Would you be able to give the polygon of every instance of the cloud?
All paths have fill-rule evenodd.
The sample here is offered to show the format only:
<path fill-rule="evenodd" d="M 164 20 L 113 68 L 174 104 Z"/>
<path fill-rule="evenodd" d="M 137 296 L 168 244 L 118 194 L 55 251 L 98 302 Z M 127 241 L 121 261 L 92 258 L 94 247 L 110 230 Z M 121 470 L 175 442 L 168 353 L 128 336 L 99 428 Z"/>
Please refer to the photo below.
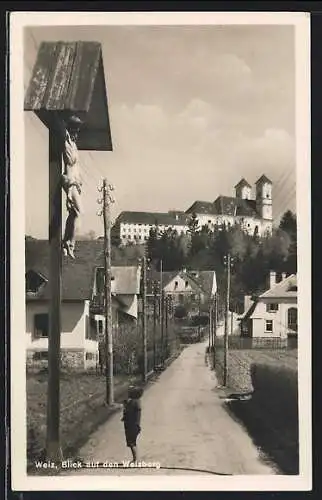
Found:
<path fill-rule="evenodd" d="M 245 165 L 248 160 L 251 168 L 262 165 L 275 171 L 293 165 L 295 168 L 295 142 L 293 137 L 284 129 L 270 128 L 265 130 L 261 136 L 253 138 L 244 137 L 240 146 L 240 161 L 241 165 Z"/>

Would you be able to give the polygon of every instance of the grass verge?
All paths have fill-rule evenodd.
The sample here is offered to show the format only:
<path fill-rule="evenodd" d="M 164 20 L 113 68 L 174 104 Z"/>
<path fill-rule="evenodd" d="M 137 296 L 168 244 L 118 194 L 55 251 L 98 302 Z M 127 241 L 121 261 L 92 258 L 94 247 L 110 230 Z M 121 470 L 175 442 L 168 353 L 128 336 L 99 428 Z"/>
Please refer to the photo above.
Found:
<path fill-rule="evenodd" d="M 247 351 L 239 350 L 229 352 L 228 365 L 229 374 L 228 379 L 228 388 L 237 393 L 253 392 L 250 400 L 234 399 L 225 403 L 227 409 L 231 416 L 243 424 L 256 445 L 268 459 L 272 460 L 277 466 L 281 474 L 295 475 L 299 473 L 298 405 L 297 388 L 297 351 L 271 351 L 255 350 Z M 216 357 L 216 372 L 220 383 L 222 382 L 223 368 L 223 357 L 220 351 Z"/>

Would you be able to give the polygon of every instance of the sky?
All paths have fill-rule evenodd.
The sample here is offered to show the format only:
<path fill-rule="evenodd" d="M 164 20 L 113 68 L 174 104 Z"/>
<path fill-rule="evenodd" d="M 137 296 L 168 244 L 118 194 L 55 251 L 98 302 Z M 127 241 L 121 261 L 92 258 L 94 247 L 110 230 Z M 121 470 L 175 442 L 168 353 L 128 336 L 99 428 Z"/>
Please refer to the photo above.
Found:
<path fill-rule="evenodd" d="M 188 26 L 135 26 L 39 27 L 25 29 L 24 72 L 26 90 L 41 41 L 101 41 L 107 91 L 113 148 L 112 152 L 80 152 L 81 169 L 84 181 L 83 203 L 85 212 L 81 222 L 81 233 L 95 232 L 99 237 L 103 232 L 103 219 L 96 214 L 101 207 L 97 201 L 101 194 L 98 190 L 104 176 L 114 187 L 113 220 L 122 210 L 149 211 L 185 210 L 196 200 L 213 201 L 220 195 L 234 196 L 234 185 L 244 176 L 252 186 L 264 172 L 273 182 L 273 215 L 276 222 L 287 209 L 295 210 L 295 56 L 293 27 L 285 25 L 224 25 Z M 48 238 L 48 131 L 33 113 L 25 111 L 25 148 L 26 234 L 39 238 Z"/>

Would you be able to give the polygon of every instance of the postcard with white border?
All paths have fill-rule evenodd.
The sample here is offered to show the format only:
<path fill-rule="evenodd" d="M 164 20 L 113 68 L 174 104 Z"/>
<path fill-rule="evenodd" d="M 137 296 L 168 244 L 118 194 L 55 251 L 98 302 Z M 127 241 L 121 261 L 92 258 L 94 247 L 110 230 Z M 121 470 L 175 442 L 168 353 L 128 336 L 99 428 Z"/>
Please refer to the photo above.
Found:
<path fill-rule="evenodd" d="M 310 22 L 309 13 L 166 12 L 162 13 L 16 12 L 10 15 L 10 201 L 11 223 L 11 462 L 12 490 L 25 491 L 70 490 L 307 491 L 312 487 L 311 387 L 310 146 Z"/>

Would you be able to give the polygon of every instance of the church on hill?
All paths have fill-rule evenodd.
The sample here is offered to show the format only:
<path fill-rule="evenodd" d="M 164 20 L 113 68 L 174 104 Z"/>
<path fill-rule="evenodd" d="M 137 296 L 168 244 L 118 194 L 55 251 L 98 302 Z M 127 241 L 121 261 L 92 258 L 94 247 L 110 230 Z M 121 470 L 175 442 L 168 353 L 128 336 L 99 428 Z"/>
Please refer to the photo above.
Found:
<path fill-rule="evenodd" d="M 237 223 L 249 234 L 256 234 L 263 236 L 272 232 L 273 217 L 272 212 L 272 182 L 266 175 L 262 175 L 255 183 L 255 198 L 252 197 L 252 187 L 243 177 L 235 187 L 235 197 L 224 196 L 220 195 L 214 202 L 195 201 L 186 211 L 186 214 L 196 214 L 200 227 L 207 225 L 211 229 L 215 227 L 225 225 L 229 227 Z"/>
<path fill-rule="evenodd" d="M 266 175 L 262 175 L 255 183 L 255 197 L 252 196 L 252 187 L 243 177 L 235 187 L 235 197 L 219 195 L 214 202 L 204 201 L 195 201 L 185 212 L 175 211 L 170 211 L 166 213 L 152 212 L 140 212 L 124 211 L 118 216 L 112 229 L 113 236 L 119 237 L 122 245 L 129 243 L 144 244 L 148 239 L 151 228 L 158 227 L 160 233 L 169 229 L 174 229 L 180 234 L 187 234 L 189 220 L 194 213 L 197 217 L 199 229 L 206 225 L 211 231 L 216 227 L 229 227 L 238 223 L 247 234 L 263 236 L 272 232 L 273 219 L 272 210 L 272 182 Z"/>

